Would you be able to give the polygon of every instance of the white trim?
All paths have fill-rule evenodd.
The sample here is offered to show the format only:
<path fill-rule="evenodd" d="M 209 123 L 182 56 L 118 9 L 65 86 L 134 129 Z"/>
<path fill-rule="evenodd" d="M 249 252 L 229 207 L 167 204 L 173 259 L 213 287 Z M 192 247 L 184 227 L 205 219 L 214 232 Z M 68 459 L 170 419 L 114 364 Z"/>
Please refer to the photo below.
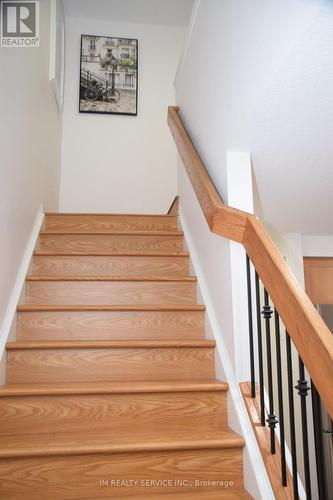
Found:
<path fill-rule="evenodd" d="M 247 291 L 246 256 L 245 248 L 237 243 L 229 241 L 230 257 L 231 282 L 232 298 L 232 307 L 235 367 L 235 374 L 238 382 L 247 381 L 251 379 L 250 372 L 250 348 L 248 331 L 249 325 Z M 252 174 L 251 158 L 250 153 L 227 151 L 226 156 L 227 190 L 228 204 L 233 207 L 247 212 L 253 214 L 253 197 Z"/>
<path fill-rule="evenodd" d="M 20 266 L 14 286 L 12 291 L 7 309 L 4 318 L 0 331 L 0 358 L 2 357 L 8 337 L 9 335 L 15 318 L 17 306 L 20 298 L 27 274 L 34 250 L 44 218 L 44 214 L 40 208 L 37 214 L 32 231 L 27 244 Z"/>
<path fill-rule="evenodd" d="M 65 69 L 64 65 L 65 57 L 65 26 L 64 9 L 62 0 L 51 0 L 50 33 L 50 61 L 49 78 L 58 113 L 60 117 L 63 109 L 64 91 L 64 73 Z M 58 26 L 58 20 L 61 24 L 61 30 L 60 34 L 62 43 L 61 46 L 62 51 L 61 56 L 61 74 L 56 76 L 56 67 Z M 59 16 L 57 15 L 59 10 Z"/>
<path fill-rule="evenodd" d="M 179 62 L 174 80 L 174 86 L 176 86 L 177 79 L 179 78 L 180 74 L 182 71 L 185 60 L 190 43 L 191 38 L 200 4 L 201 0 L 195 0 L 195 2 L 192 11 L 186 35 L 183 49 Z"/>
<path fill-rule="evenodd" d="M 252 468 L 255 475 L 254 479 L 260 494 L 260 498 L 267 500 L 275 500 L 275 498 L 265 466 L 254 434 L 250 423 L 241 392 L 236 379 L 230 358 L 223 340 L 223 333 L 220 329 L 208 288 L 200 262 L 184 215 L 180 206 L 180 220 L 193 265 L 196 273 L 200 289 L 206 308 L 206 312 L 209 319 L 216 342 L 216 349 L 222 365 L 229 387 L 229 393 L 235 407 L 243 436 L 244 437 Z"/>

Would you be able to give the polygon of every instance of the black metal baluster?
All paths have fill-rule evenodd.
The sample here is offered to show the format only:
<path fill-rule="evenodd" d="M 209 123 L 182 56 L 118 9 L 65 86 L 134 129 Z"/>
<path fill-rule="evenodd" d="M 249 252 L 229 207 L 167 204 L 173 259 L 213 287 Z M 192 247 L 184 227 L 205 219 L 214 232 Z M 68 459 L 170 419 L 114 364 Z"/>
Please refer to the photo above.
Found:
<path fill-rule="evenodd" d="M 257 319 L 258 346 L 258 354 L 259 376 L 260 400 L 260 417 L 261 425 L 265 427 L 265 418 L 264 395 L 264 388 L 263 365 L 262 338 L 261 317 L 260 291 L 260 286 L 258 273 L 255 271 L 255 281 L 256 297 Z"/>
<path fill-rule="evenodd" d="M 318 488 L 319 500 L 327 500 L 326 491 L 325 479 L 324 464 L 324 454 L 322 438 L 322 424 L 321 405 L 321 401 L 319 395 L 315 386 L 311 380 L 312 409 L 313 413 L 314 440 L 315 442 L 316 467 L 317 475 L 317 484 Z"/>
<path fill-rule="evenodd" d="M 254 353 L 253 329 L 252 305 L 252 301 L 251 280 L 251 275 L 250 260 L 248 255 L 246 255 L 247 284 L 248 311 L 249 331 L 249 337 L 250 359 L 250 363 L 251 385 L 251 398 L 255 398 L 256 395 L 255 390 L 255 376 Z"/>
<path fill-rule="evenodd" d="M 271 341 L 270 320 L 273 312 L 270 306 L 268 292 L 264 288 L 264 304 L 262 314 L 265 320 L 266 338 L 267 371 L 268 383 L 269 409 L 268 417 L 266 420 L 270 429 L 271 453 L 275 455 L 275 428 L 277 423 L 277 419 L 274 413 L 273 385 L 272 364 Z"/>
<path fill-rule="evenodd" d="M 283 390 L 282 373 L 281 353 L 281 349 L 280 326 L 279 315 L 276 309 L 274 309 L 275 323 L 276 352 L 277 370 L 277 384 L 278 394 L 279 416 L 280 442 L 281 459 L 281 463 L 282 485 L 287 487 L 286 459 L 285 456 L 285 438 L 284 415 Z"/>
<path fill-rule="evenodd" d="M 289 335 L 286 330 L 286 350 L 287 362 L 288 384 L 289 413 L 290 429 L 291 452 L 292 462 L 293 488 L 294 494 L 294 498 L 298 500 L 298 486 L 297 463 L 296 444 L 295 421 L 294 403 L 293 386 L 292 362 L 291 349 L 291 343 Z"/>
<path fill-rule="evenodd" d="M 305 479 L 305 488 L 306 492 L 307 500 L 311 500 L 311 488 L 310 465 L 309 455 L 308 434 L 307 414 L 306 401 L 306 397 L 310 387 L 305 377 L 305 373 L 304 364 L 299 356 L 299 378 L 298 383 L 295 387 L 298 391 L 299 397 L 300 395 L 302 428 L 303 448 L 304 471 Z"/>

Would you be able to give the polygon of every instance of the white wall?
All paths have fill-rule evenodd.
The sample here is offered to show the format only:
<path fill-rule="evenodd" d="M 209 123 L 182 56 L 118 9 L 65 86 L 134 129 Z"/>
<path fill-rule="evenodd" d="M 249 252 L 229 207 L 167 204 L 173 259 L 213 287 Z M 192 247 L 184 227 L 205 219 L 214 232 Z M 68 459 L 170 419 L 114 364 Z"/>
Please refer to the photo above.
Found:
<path fill-rule="evenodd" d="M 43 0 L 40 4 L 40 48 L 0 48 L 0 66 L 1 70 L 0 91 L 0 230 L 1 237 L 0 254 L 0 326 L 1 326 L 23 255 L 41 203 L 47 210 L 57 210 L 60 165 L 61 121 L 58 116 L 49 81 L 50 0 Z"/>
<path fill-rule="evenodd" d="M 279 234 L 298 232 L 305 233 L 333 234 L 331 218 L 326 215 L 332 212 L 333 168 L 332 118 L 333 114 L 333 2 L 328 0 L 227 0 L 201 0 L 183 63 L 176 80 L 177 102 L 186 125 L 222 197 L 227 201 L 225 151 L 230 150 L 251 152 L 256 187 L 257 211 Z"/>
<path fill-rule="evenodd" d="M 303 256 L 310 257 L 333 257 L 333 235 L 311 235 L 305 234 L 301 235 L 302 248 L 303 252 L 302 251 Z"/>
<path fill-rule="evenodd" d="M 88 20 L 67 17 L 67 36 L 65 93 L 61 185 L 60 206 L 61 211 L 165 213 L 177 193 L 176 166 L 176 152 L 166 124 L 167 106 L 175 102 L 173 81 L 184 37 L 184 28 L 152 25 L 117 23 L 92 19 Z M 78 114 L 80 34 L 89 34 L 137 38 L 139 46 L 139 83 L 138 116 L 100 115 Z"/>

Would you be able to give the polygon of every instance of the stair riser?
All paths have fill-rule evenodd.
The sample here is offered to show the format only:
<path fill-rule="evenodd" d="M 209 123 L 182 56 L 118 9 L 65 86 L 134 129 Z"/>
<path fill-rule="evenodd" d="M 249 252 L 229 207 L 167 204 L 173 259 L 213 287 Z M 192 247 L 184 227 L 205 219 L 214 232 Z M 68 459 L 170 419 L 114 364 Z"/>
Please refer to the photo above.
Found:
<path fill-rule="evenodd" d="M 47 215 L 44 229 L 56 231 L 145 231 L 172 231 L 177 230 L 177 217 L 172 217 L 159 216 L 149 217 L 145 216 L 117 215 Z"/>
<path fill-rule="evenodd" d="M 221 488 L 221 492 L 243 488 L 242 473 L 242 448 L 221 450 L 203 450 L 173 451 L 92 455 L 86 456 L 48 457 L 21 459 L 0 460 L 0 481 L 2 497 L 8 499 L 17 499 L 34 500 L 38 497 L 51 499 L 84 498 L 110 497 L 140 494 L 146 499 L 148 494 L 159 493 L 175 493 L 180 492 L 216 490 L 218 488 L 199 486 L 194 485 L 196 480 L 224 481 L 233 484 L 228 490 Z M 133 481 L 132 486 L 116 486 L 111 481 L 121 480 L 138 480 L 137 486 Z M 147 487 L 147 481 L 171 481 L 168 486 L 164 486 L 160 483 Z"/>
<path fill-rule="evenodd" d="M 37 246 L 37 250 L 46 251 L 52 251 L 61 253 L 72 252 L 84 252 L 88 253 L 99 252 L 130 252 L 151 251 L 172 252 L 183 251 L 183 235 L 121 235 L 73 235 L 40 235 Z"/>
<path fill-rule="evenodd" d="M 43 341 L 64 340 L 156 340 L 162 339 L 177 340 L 204 339 L 204 311 L 70 311 L 48 312 L 37 311 L 35 312 L 18 312 L 18 340 L 39 340 Z"/>
<path fill-rule="evenodd" d="M 226 402 L 226 392 L 197 392 L 183 393 L 146 393 L 140 394 L 82 395 L 42 396 L 12 397 L 0 398 L 0 434 L 35 434 L 59 432 L 90 432 L 93 427 L 95 433 L 111 430 L 126 434 L 134 426 L 137 430 L 154 429 L 165 434 L 169 431 L 195 431 L 203 427 L 207 430 L 225 430 L 227 425 Z"/>
<path fill-rule="evenodd" d="M 141 256 L 58 256 L 35 256 L 33 260 L 32 274 L 37 275 L 58 276 L 56 275 L 87 276 L 185 276 L 189 274 L 189 268 L 188 257 L 163 257 L 153 256 L 149 257 Z"/>
<path fill-rule="evenodd" d="M 131 304 L 194 304 L 196 301 L 196 282 L 127 282 L 111 281 L 107 282 L 99 281 L 74 282 L 69 281 L 57 282 L 49 282 L 43 281 L 35 282 L 31 281 L 26 283 L 25 304 L 51 304 L 55 305 L 82 304 L 106 304 L 110 305 Z"/>
<path fill-rule="evenodd" d="M 69 381 L 73 382 L 94 381 L 177 380 L 208 380 L 214 378 L 214 348 L 209 347 L 191 348 L 179 348 L 113 348 L 105 349 L 101 348 L 93 349 L 35 349 L 13 350 L 7 351 L 7 383 L 28 383 L 63 382 Z"/>

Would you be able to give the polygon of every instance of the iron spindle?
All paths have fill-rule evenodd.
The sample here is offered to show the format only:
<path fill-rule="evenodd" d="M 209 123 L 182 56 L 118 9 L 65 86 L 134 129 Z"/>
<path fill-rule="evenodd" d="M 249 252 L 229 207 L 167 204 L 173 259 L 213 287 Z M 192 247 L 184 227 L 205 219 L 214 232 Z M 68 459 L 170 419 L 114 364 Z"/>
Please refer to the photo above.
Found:
<path fill-rule="evenodd" d="M 319 500 L 327 500 L 325 481 L 324 464 L 324 454 L 322 438 L 322 424 L 321 405 L 321 401 L 318 393 L 314 384 L 312 380 L 311 381 L 312 409 L 313 413 L 313 423 L 314 433 L 315 449 L 316 461 L 317 483 L 318 488 Z"/>
<path fill-rule="evenodd" d="M 246 255 L 247 284 L 248 311 L 249 333 L 250 362 L 251 386 L 251 398 L 255 398 L 256 394 L 255 389 L 255 376 L 254 355 L 254 351 L 253 328 L 252 305 L 251 279 L 251 275 L 250 260 L 248 255 Z"/>
<path fill-rule="evenodd" d="M 301 405 L 302 434 L 303 446 L 304 473 L 305 477 L 305 488 L 306 492 L 307 500 L 311 500 L 311 488 L 310 465 L 309 455 L 308 434 L 307 414 L 306 401 L 306 397 L 310 387 L 305 377 L 305 371 L 303 362 L 299 356 L 299 379 L 297 385 L 295 386 L 301 399 L 300 401 Z"/>
<path fill-rule="evenodd" d="M 286 459 L 285 454 L 285 438 L 284 415 L 283 390 L 282 374 L 281 351 L 280 324 L 279 314 L 275 308 L 274 310 L 275 322 L 276 350 L 277 372 L 277 384 L 278 394 L 279 416 L 280 442 L 281 459 L 281 463 L 282 485 L 287 487 Z"/>
<path fill-rule="evenodd" d="M 275 455 L 275 428 L 277 423 L 277 419 L 274 413 L 273 385 L 272 364 L 271 341 L 270 320 L 273 312 L 270 306 L 268 293 L 266 289 L 264 289 L 264 304 L 262 314 L 265 320 L 266 338 L 266 346 L 267 368 L 268 387 L 269 405 L 269 412 L 267 420 L 266 420 L 270 429 L 271 453 Z"/>
<path fill-rule="evenodd" d="M 292 360 L 291 349 L 291 341 L 288 333 L 286 330 L 286 349 L 287 363 L 288 385 L 289 414 L 290 428 L 291 453 L 292 461 L 293 488 L 294 494 L 294 498 L 297 499 L 299 498 L 298 493 L 298 486 L 297 463 L 296 444 L 295 421 L 294 403 L 293 386 Z"/>
<path fill-rule="evenodd" d="M 265 418 L 264 395 L 264 387 L 263 364 L 262 336 L 261 319 L 261 315 L 260 292 L 260 288 L 259 277 L 257 272 L 255 272 L 255 280 L 256 298 L 257 320 L 258 345 L 258 357 L 259 371 L 260 407 L 260 417 L 261 425 L 265 427 Z"/>

